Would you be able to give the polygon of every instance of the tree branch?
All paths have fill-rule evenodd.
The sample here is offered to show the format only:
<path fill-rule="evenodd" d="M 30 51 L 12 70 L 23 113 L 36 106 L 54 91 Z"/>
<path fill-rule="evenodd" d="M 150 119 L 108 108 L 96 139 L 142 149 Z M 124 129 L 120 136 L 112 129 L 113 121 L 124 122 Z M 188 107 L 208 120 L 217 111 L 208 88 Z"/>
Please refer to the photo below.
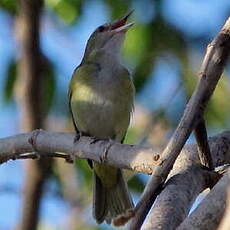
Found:
<path fill-rule="evenodd" d="M 60 157 L 68 160 L 71 157 L 76 158 L 89 159 L 116 167 L 131 170 L 142 173 L 150 174 L 160 159 L 159 150 L 151 148 L 134 145 L 123 144 L 110 140 L 99 140 L 95 142 L 94 138 L 83 136 L 77 141 L 75 141 L 75 133 L 54 132 L 50 132 L 42 130 L 35 130 L 35 131 L 8 137 L 0 139 L 0 163 L 3 163 L 11 159 L 12 160 L 25 157 L 34 159 L 34 156 Z M 209 138 L 210 146 L 213 158 L 214 165 L 217 166 L 230 162 L 230 131 L 226 131 L 213 137 Z M 199 162 L 196 149 L 196 145 L 192 145 L 193 150 L 191 154 L 196 155 L 196 161 Z M 192 147 L 187 145 L 184 150 L 185 152 Z M 182 158 L 187 155 L 186 154 L 182 154 Z M 181 158 L 177 158 L 179 163 Z M 34 154 L 27 154 L 32 152 Z M 105 150 L 109 147 L 108 151 Z"/>
<path fill-rule="evenodd" d="M 222 200 L 220 204 L 222 203 L 226 204 L 221 206 L 222 210 L 220 212 L 222 213 L 224 210 L 224 215 L 221 221 L 219 226 L 218 226 L 217 230 L 229 230 L 230 228 L 230 196 L 230 171 L 229 169 L 227 175 L 225 175 L 226 183 L 227 187 L 225 192 L 224 190 L 225 198 L 224 200 L 223 195 L 222 193 L 218 194 L 222 196 Z M 219 214 L 218 212 L 217 216 Z"/>
<path fill-rule="evenodd" d="M 201 117 L 200 121 L 199 121 L 194 130 L 194 134 L 197 142 L 198 149 L 198 153 L 200 160 L 201 164 L 205 166 L 211 170 L 215 169 L 214 168 L 212 160 L 209 146 L 208 141 L 207 131 L 206 128 L 205 121 L 203 117 Z"/>
<path fill-rule="evenodd" d="M 174 230 L 183 220 L 187 216 L 190 209 L 198 194 L 210 185 L 210 182 L 215 183 L 220 177 L 220 175 L 214 173 L 203 169 L 198 165 L 192 165 L 185 170 L 185 171 L 170 178 L 165 185 L 165 189 L 161 192 L 154 205 L 143 224 L 141 229 L 146 230 L 150 229 L 153 230 L 161 229 Z"/>
<path fill-rule="evenodd" d="M 224 209 L 226 202 L 226 192 L 229 181 L 228 175 L 224 175 L 224 176 L 214 187 L 210 192 L 198 206 L 191 214 L 191 215 L 187 217 L 177 229 L 178 230 L 188 230 L 192 229 L 195 230 L 202 229 L 213 230 L 217 229 L 218 226 L 223 215 L 225 210 Z"/>
<path fill-rule="evenodd" d="M 75 141 L 76 134 L 72 133 L 52 132 L 41 130 L 36 130 L 29 133 L 20 134 L 13 136 L 0 139 L 0 163 L 6 162 L 7 160 L 21 158 L 27 156 L 33 158 L 36 156 L 60 157 L 68 159 L 71 157 L 76 157 L 86 159 L 90 159 L 100 163 L 103 163 L 120 168 L 129 169 L 142 173 L 151 174 L 153 165 L 154 166 L 159 158 L 159 151 L 155 150 L 152 148 L 121 144 L 111 140 L 99 140 L 95 142 L 94 138 L 83 136 L 77 141 Z M 59 156 L 53 153 L 64 153 Z M 26 154 L 32 152 L 36 152 L 36 154 Z"/>
<path fill-rule="evenodd" d="M 154 167 L 152 175 L 143 193 L 141 198 L 135 208 L 135 218 L 133 218 L 129 227 L 133 230 L 139 230 L 143 222 L 158 194 L 159 188 L 165 181 L 175 161 L 189 136 L 199 120 L 199 116 L 202 115 L 205 108 L 213 92 L 222 73 L 225 64 L 229 55 L 230 41 L 230 18 L 229 18 L 219 33 L 210 45 L 209 45 L 201 67 L 200 78 L 195 90 L 187 105 L 180 122 L 178 126 L 165 149 L 161 154 L 161 158 L 157 166 Z"/>
<path fill-rule="evenodd" d="M 150 225 L 152 229 L 165 229 L 170 230 L 176 229 L 181 222 L 186 218 L 190 209 L 198 194 L 208 187 L 212 187 L 216 183 L 220 177 L 220 175 L 216 173 L 208 171 L 201 167 L 199 159 L 197 145 L 193 144 L 191 145 L 186 145 L 182 150 L 174 165 L 172 170 L 169 175 L 169 178 L 165 185 L 163 191 L 159 195 L 147 217 L 143 224 L 141 229 L 149 229 Z M 226 139 L 223 135 L 221 139 L 215 137 L 209 138 L 209 141 L 212 159 L 214 164 L 214 166 L 218 166 L 222 160 L 219 159 L 230 154 L 230 149 L 226 148 L 225 143 L 227 143 Z M 222 150 L 221 146 L 225 146 Z M 228 160 L 226 157 L 226 163 Z"/>

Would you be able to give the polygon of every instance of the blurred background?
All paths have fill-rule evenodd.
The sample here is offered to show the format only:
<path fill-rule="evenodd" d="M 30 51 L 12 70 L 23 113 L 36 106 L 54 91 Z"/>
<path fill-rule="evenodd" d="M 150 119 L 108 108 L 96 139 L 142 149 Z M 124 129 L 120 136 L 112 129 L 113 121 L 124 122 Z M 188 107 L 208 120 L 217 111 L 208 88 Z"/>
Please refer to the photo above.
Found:
<path fill-rule="evenodd" d="M 135 9 L 131 19 L 135 24 L 128 32 L 121 54 L 123 62 L 132 72 L 136 88 L 135 112 L 126 139 L 127 143 L 164 147 L 176 126 L 182 114 L 187 101 L 191 94 L 196 83 L 199 70 L 206 47 L 222 26 L 230 13 L 230 0 L 211 0 L 207 1 L 185 0 L 84 0 L 0 0 L 0 138 L 39 128 L 55 131 L 73 131 L 68 109 L 67 90 L 69 81 L 74 68 L 80 63 L 88 37 L 97 26 L 121 17 L 130 10 Z M 16 229 L 21 230 L 27 230 L 38 229 L 43 230 L 114 229 L 104 224 L 98 227 L 91 215 L 92 195 L 91 172 L 85 160 L 78 160 L 73 166 L 61 160 L 43 158 L 39 160 L 11 161 L 0 166 L 0 203 L 1 207 L 0 224 L 0 230 Z M 230 127 L 230 82 L 229 73 L 230 69 L 228 65 L 209 104 L 205 114 L 210 136 Z M 129 185 L 136 202 L 147 180 L 147 176 L 136 175 L 130 180 Z M 194 141 L 192 136 L 188 141 Z"/>

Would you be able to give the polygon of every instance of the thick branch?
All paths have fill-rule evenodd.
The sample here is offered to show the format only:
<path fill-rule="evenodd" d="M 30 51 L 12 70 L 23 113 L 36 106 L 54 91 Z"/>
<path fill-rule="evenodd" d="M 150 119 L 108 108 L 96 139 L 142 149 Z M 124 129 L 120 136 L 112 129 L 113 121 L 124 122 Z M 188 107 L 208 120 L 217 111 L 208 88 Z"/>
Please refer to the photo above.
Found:
<path fill-rule="evenodd" d="M 224 201 L 221 202 L 225 204 L 225 207 L 223 204 L 222 209 L 220 212 L 222 213 L 224 210 L 224 215 L 222 219 L 220 224 L 217 229 L 220 230 L 229 230 L 230 228 L 230 217 L 229 219 L 230 215 L 230 170 L 228 170 L 228 172 L 226 176 L 227 177 L 226 180 L 227 187 L 225 192 L 225 196 L 226 196 L 224 200 Z M 222 195 L 221 192 L 220 195 Z M 222 199 L 223 201 L 223 196 Z"/>
<path fill-rule="evenodd" d="M 37 154 L 54 157 L 60 157 L 68 159 L 70 156 L 78 158 L 89 159 L 116 167 L 133 170 L 137 172 L 151 174 L 152 170 L 158 162 L 160 158 L 159 151 L 151 148 L 133 145 L 122 144 L 112 141 L 100 140 L 95 142 L 94 138 L 82 136 L 79 140 L 75 142 L 75 133 L 51 132 L 40 130 L 36 130 L 29 133 L 20 134 L 13 136 L 0 139 L 0 162 L 2 163 L 12 159 L 16 159 L 20 156 L 25 156 L 25 153 L 38 152 Z M 226 131 L 214 137 L 209 138 L 213 160 L 215 166 L 222 165 L 230 162 L 230 131 Z M 179 161 L 188 155 L 186 155 L 187 148 L 191 148 L 195 150 L 190 154 L 197 155 L 196 145 L 192 146 L 188 145 L 183 152 L 184 152 L 178 160 Z M 198 162 L 198 156 L 195 157 L 196 161 Z M 59 155 L 53 153 L 59 153 Z"/>
<path fill-rule="evenodd" d="M 134 170 L 135 171 L 150 174 L 152 171 L 152 166 L 155 165 L 159 158 L 159 154 L 151 148 L 142 147 L 131 145 L 124 145 L 111 140 L 110 141 L 102 140 L 96 141 L 92 138 L 83 136 L 79 140 L 75 142 L 75 133 L 48 132 L 43 130 L 36 130 L 30 133 L 20 134 L 10 137 L 0 139 L 0 162 L 4 162 L 10 159 L 16 159 L 24 154 L 24 153 L 37 152 L 36 154 L 42 154 L 53 157 L 53 152 L 64 153 L 68 156 L 62 155 L 63 158 L 76 157 L 94 160 L 94 161 L 108 164 L 116 167 Z M 32 154 L 30 158 L 34 158 Z M 229 137 L 230 139 L 230 132 Z"/>
<path fill-rule="evenodd" d="M 190 165 L 185 171 L 175 175 L 176 176 L 171 177 L 165 185 L 165 187 L 160 194 L 142 226 L 141 230 L 147 230 L 149 229 L 154 230 L 161 229 L 174 230 L 183 220 L 187 216 L 191 206 L 201 191 L 210 186 L 210 183 L 213 184 L 221 177 L 217 174 L 203 169 L 198 165 Z"/>
<path fill-rule="evenodd" d="M 170 173 L 170 177 L 168 181 L 165 185 L 163 190 L 158 197 L 155 203 L 147 217 L 141 229 L 149 229 L 149 225 L 152 229 L 175 229 L 186 217 L 192 205 L 198 194 L 208 187 L 212 187 L 216 182 L 219 178 L 219 175 L 202 169 L 199 164 L 198 150 L 196 144 L 186 145 L 177 159 L 173 167 L 173 169 Z M 215 137 L 209 138 L 209 141 L 212 159 L 215 167 L 222 164 L 220 159 L 230 154 L 230 148 L 226 148 L 227 140 L 223 135 L 221 139 L 216 139 Z M 226 158 L 226 162 L 228 161 Z M 176 209 L 173 207 L 177 207 Z"/>
<path fill-rule="evenodd" d="M 153 169 L 153 173 L 146 187 L 142 196 L 135 209 L 136 214 L 130 225 L 130 229 L 135 230 L 140 228 L 147 214 L 158 194 L 159 188 L 165 181 L 176 159 L 193 129 L 197 123 L 197 118 L 204 113 L 203 112 L 215 88 L 220 77 L 229 54 L 230 40 L 230 17 L 220 32 L 210 45 L 209 45 L 201 67 L 200 75 L 200 79 L 194 92 L 186 107 L 182 118 L 178 126 L 168 144 L 162 154 L 159 164 Z"/>
<path fill-rule="evenodd" d="M 226 196 L 226 191 L 229 181 L 228 175 L 225 175 L 214 187 L 210 192 L 194 211 L 193 211 L 191 215 L 185 219 L 185 221 L 176 229 L 179 230 L 189 230 L 191 229 L 196 230 L 200 229 L 205 230 L 216 230 L 224 213 L 224 209 L 226 201 L 225 194 Z"/>

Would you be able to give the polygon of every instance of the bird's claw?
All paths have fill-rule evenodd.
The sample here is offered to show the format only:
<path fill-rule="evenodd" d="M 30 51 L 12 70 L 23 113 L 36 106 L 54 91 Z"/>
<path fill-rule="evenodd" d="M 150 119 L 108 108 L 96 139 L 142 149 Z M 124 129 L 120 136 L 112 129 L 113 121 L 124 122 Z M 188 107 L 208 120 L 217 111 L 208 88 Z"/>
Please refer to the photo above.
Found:
<path fill-rule="evenodd" d="M 113 144 L 112 140 L 111 139 L 107 139 L 105 140 L 109 140 L 109 142 L 107 146 L 105 148 L 100 159 L 102 163 L 105 163 L 107 160 L 108 153 Z"/>

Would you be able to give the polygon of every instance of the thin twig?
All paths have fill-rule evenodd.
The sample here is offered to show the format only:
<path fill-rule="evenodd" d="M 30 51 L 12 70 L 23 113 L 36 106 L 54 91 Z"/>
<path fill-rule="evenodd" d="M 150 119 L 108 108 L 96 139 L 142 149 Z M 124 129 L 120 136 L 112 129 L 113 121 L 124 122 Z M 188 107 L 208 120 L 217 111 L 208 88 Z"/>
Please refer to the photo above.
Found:
<path fill-rule="evenodd" d="M 46 153 L 35 152 L 31 153 L 28 153 L 17 156 L 12 160 L 22 159 L 20 160 L 29 159 L 39 159 L 41 157 L 49 157 L 54 158 L 54 157 L 58 158 L 62 158 L 69 162 L 70 160 L 70 155 L 57 153 Z"/>

